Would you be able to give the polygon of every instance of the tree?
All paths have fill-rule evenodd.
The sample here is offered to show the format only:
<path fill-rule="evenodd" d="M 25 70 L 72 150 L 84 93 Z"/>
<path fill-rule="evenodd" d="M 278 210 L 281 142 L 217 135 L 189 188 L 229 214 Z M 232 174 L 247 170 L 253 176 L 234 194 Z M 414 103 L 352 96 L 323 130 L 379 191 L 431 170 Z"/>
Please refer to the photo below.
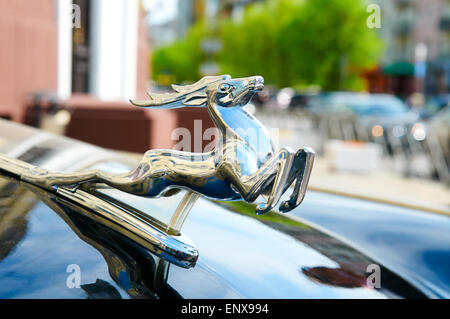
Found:
<path fill-rule="evenodd" d="M 200 48 L 201 40 L 206 36 L 207 32 L 206 26 L 203 22 L 199 22 L 190 28 L 185 38 L 182 39 L 154 51 L 152 57 L 152 70 L 153 78 L 156 79 L 161 75 L 170 75 L 174 82 L 179 83 L 186 81 L 196 81 L 200 78 L 199 69 L 200 65 L 203 60 L 203 54 Z"/>
<path fill-rule="evenodd" d="M 287 56 L 289 60 L 290 82 L 298 84 L 306 84 L 311 83 L 320 85 L 324 90 L 357 89 L 362 86 L 359 74 L 362 69 L 373 66 L 377 61 L 381 52 L 381 41 L 373 29 L 368 28 L 367 23 L 368 14 L 365 7 L 365 2 L 361 0 L 341 0 L 337 1 L 319 0 L 305 1 L 295 12 L 290 20 L 280 30 L 278 43 L 284 52 L 290 52 Z"/>
<path fill-rule="evenodd" d="M 375 64 L 381 52 L 382 44 L 375 31 L 367 26 L 367 19 L 369 15 L 366 11 L 365 0 L 341 0 L 337 1 L 323 0 L 268 0 L 249 5 L 244 12 L 243 19 L 238 23 L 228 20 L 220 21 L 216 35 L 223 42 L 223 49 L 216 58 L 223 73 L 228 73 L 235 77 L 258 74 L 264 76 L 267 83 L 271 83 L 279 87 L 294 86 L 319 85 L 325 90 L 360 89 L 362 84 L 359 74 L 362 70 Z M 187 38 L 173 44 L 155 53 L 153 74 L 167 70 L 176 76 L 177 81 L 187 80 L 194 81 L 199 78 L 198 69 L 203 57 L 200 48 L 201 37 L 211 36 L 211 30 L 202 22 L 193 27 Z"/>
<path fill-rule="evenodd" d="M 219 57 L 219 62 L 224 73 L 228 73 L 237 77 L 258 74 L 264 76 L 267 82 L 275 84 L 279 86 L 288 86 L 294 84 L 288 75 L 288 64 L 287 55 L 292 54 L 284 50 L 285 46 L 280 46 L 280 34 L 282 27 L 288 23 L 292 18 L 294 10 L 298 9 L 300 1 L 292 1 L 280 0 L 255 3 L 247 8 L 240 23 L 235 23 L 228 21 L 223 23 L 221 36 L 223 43 L 223 49 Z"/>

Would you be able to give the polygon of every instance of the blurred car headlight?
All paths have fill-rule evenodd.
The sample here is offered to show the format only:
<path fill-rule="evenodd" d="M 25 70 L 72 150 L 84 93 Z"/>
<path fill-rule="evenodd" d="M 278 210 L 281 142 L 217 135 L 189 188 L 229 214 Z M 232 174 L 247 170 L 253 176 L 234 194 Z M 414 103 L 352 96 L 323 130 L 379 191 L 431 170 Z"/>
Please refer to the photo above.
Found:
<path fill-rule="evenodd" d="M 416 123 L 412 126 L 411 131 L 411 133 L 415 140 L 420 141 L 426 140 L 425 139 L 427 134 L 426 131 L 425 125 L 422 123 Z"/>
<path fill-rule="evenodd" d="M 288 107 L 292 97 L 294 94 L 295 93 L 293 89 L 291 88 L 282 88 L 278 93 L 276 99 L 278 104 L 280 108 L 286 108 Z"/>
<path fill-rule="evenodd" d="M 380 125 L 374 125 L 371 130 L 372 135 L 375 137 L 379 137 L 383 136 L 384 130 L 382 126 Z"/>

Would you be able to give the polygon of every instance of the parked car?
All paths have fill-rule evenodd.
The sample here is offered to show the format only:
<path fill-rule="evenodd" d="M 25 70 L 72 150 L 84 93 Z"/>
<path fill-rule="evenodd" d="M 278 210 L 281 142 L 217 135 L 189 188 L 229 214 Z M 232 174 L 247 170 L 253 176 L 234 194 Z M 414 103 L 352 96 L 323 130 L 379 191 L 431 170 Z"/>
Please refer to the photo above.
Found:
<path fill-rule="evenodd" d="M 103 185 L 80 187 L 61 187 L 50 192 L 21 180 L 20 170 L 12 173 L 4 162 L 0 161 L 0 298 L 450 298 L 450 217 L 446 215 L 316 191 L 308 191 L 305 202 L 287 215 L 274 210 L 262 216 L 254 215 L 254 205 L 240 201 L 223 202 L 200 198 L 193 207 L 180 233 L 173 233 L 166 226 L 174 209 L 187 193 L 182 189 L 159 198 L 145 199 Z M 0 154 L 46 169 L 64 172 L 86 170 L 95 167 L 111 172 L 129 171 L 137 162 L 136 158 L 0 119 Z"/>
<path fill-rule="evenodd" d="M 450 105 L 450 94 L 441 94 L 433 96 L 432 96 L 427 99 L 425 104 L 423 108 L 420 112 L 420 114 L 421 118 L 426 119 L 430 118 L 437 114 L 449 105 Z"/>
<path fill-rule="evenodd" d="M 385 146 L 388 153 L 392 154 L 395 148 L 401 148 L 405 151 L 410 151 L 409 134 L 411 134 L 411 129 L 418 121 L 418 114 L 409 110 L 406 104 L 401 100 L 393 95 L 385 94 L 372 94 L 349 92 L 335 92 L 323 94 L 317 98 L 311 100 L 308 107 L 309 111 L 316 115 L 324 117 L 330 122 L 329 126 L 338 125 L 338 134 L 334 133 L 333 138 L 342 138 L 342 136 L 336 136 L 342 131 L 341 135 L 347 140 L 349 135 L 351 139 L 380 142 Z"/>
<path fill-rule="evenodd" d="M 314 98 L 317 97 L 317 93 L 295 93 L 292 97 L 289 103 L 289 108 L 298 108 L 302 109 L 307 107 L 308 106 L 310 102 L 309 101 Z"/>

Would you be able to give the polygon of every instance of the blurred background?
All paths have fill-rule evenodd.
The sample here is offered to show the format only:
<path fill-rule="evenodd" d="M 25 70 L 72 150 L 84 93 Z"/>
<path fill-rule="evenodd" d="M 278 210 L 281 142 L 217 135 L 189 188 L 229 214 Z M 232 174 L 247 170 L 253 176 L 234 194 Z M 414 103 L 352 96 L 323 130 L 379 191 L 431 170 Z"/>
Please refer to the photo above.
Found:
<path fill-rule="evenodd" d="M 450 205 L 450 2 L 446 0 L 264 0 L 42 0 L 38 1 L 0 0 L 0 117 L 120 151 L 142 153 L 151 148 L 173 148 L 180 138 L 172 135 L 176 127 L 188 128 L 193 145 L 211 143 L 201 133 L 214 125 L 204 109 L 149 110 L 132 107 L 127 100 L 146 97 L 146 91 L 168 91 L 172 83 L 184 84 L 194 82 L 206 75 L 229 74 L 234 77 L 260 75 L 265 78 L 266 87 L 246 108 L 271 129 L 278 147 L 289 146 L 296 149 L 310 145 L 318 154 L 310 184 L 312 188 L 333 192 L 448 210 Z"/>

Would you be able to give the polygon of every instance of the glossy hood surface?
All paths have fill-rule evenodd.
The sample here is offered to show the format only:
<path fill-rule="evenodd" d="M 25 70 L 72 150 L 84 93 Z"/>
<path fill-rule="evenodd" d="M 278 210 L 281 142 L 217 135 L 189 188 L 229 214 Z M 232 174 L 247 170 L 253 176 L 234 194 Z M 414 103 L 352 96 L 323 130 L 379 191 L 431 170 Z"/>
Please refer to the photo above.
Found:
<path fill-rule="evenodd" d="M 254 217 L 251 205 L 242 202 L 218 203 L 201 199 L 194 207 L 183 230 L 195 243 L 201 255 L 194 268 L 187 269 L 168 264 L 168 276 L 162 284 L 157 281 L 158 258 L 130 240 L 81 214 L 77 207 L 53 200 L 52 208 L 26 186 L 9 178 L 1 177 L 0 259 L 0 298 L 154 298 L 158 297 L 209 298 L 372 298 L 425 297 L 426 294 L 379 262 L 368 257 L 369 251 L 361 252 L 337 238 L 316 229 L 298 219 L 294 220 L 277 213 L 271 213 L 262 217 Z M 372 288 L 367 285 L 367 267 L 372 264 L 379 264 L 381 272 L 381 289 Z M 81 279 L 79 288 L 70 288 L 70 279 L 75 266 L 80 270 Z M 309 197 L 324 196 L 318 192 Z"/>
<path fill-rule="evenodd" d="M 450 221 L 447 216 L 439 215 L 344 197 L 309 191 L 303 204 L 291 213 L 284 215 L 274 211 L 260 217 L 254 214 L 254 206 L 243 202 L 216 202 L 201 198 L 195 204 L 181 231 L 192 240 L 199 252 L 199 258 L 194 267 L 187 269 L 166 262 L 129 238 L 90 218 L 89 209 L 0 172 L 0 298 L 403 298 L 448 297 L 450 289 Z M 104 168 L 132 167 L 133 161 L 92 146 L 63 138 L 45 135 L 33 130 L 22 134 L 23 138 L 0 146 L 3 153 L 10 154 L 34 164 L 64 171 L 88 166 L 101 161 Z M 159 201 L 151 200 L 146 205 L 147 214 L 165 214 L 168 208 Z M 374 288 L 368 280 L 374 268 L 378 267 L 380 288 Z M 75 274 L 79 275 L 79 282 L 73 278 Z"/>

